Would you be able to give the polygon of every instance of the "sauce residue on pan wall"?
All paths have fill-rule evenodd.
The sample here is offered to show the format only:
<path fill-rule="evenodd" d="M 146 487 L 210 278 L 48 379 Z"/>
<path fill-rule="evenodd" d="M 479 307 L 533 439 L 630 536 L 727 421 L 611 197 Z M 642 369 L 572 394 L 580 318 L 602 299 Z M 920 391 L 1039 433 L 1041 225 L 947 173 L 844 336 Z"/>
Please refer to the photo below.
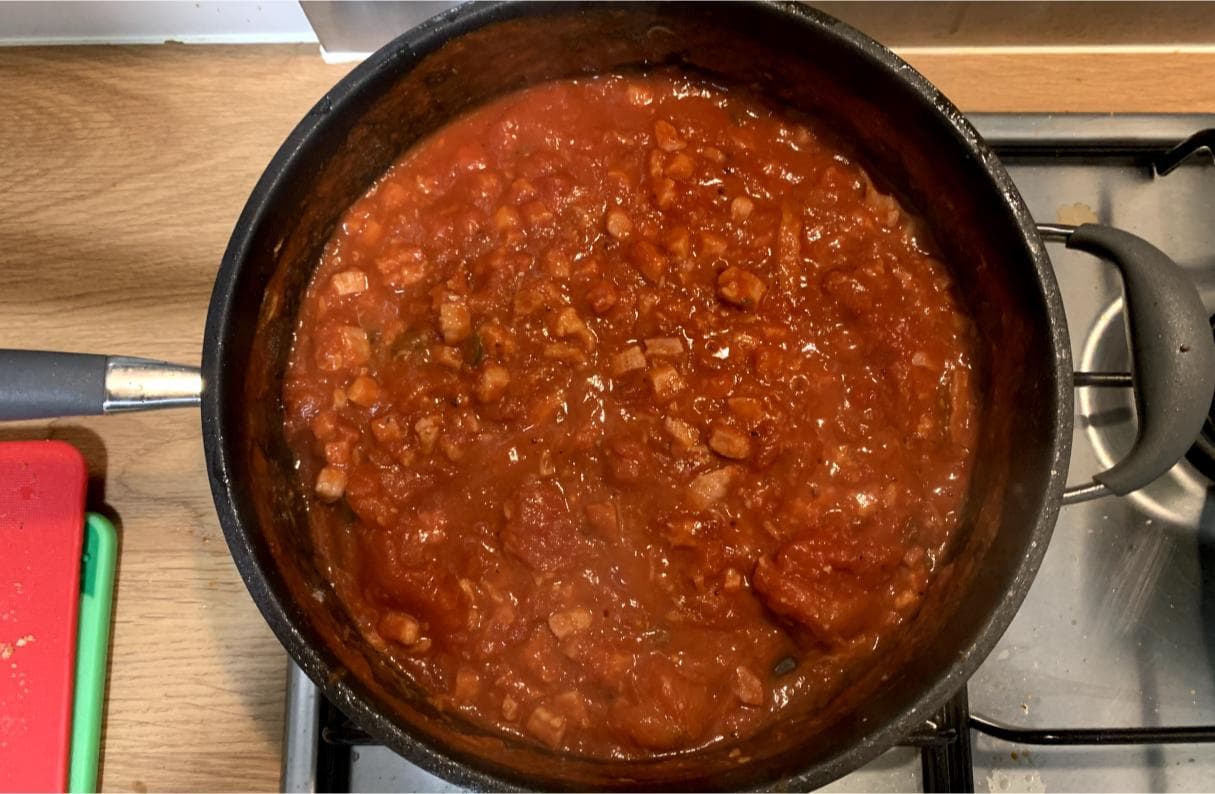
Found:
<path fill-rule="evenodd" d="M 893 632 L 914 615 L 962 510 L 978 426 L 972 376 L 972 329 L 945 268 L 917 237 L 916 222 L 818 127 L 736 92 L 668 73 L 547 83 L 500 99 L 453 122 L 414 147 L 350 208 L 325 250 L 304 302 L 284 393 L 288 431 L 336 590 L 369 640 L 444 707 L 503 732 L 571 752 L 601 757 L 642 757 L 755 734 L 791 704 L 828 701 L 848 672 L 882 650 Z"/>

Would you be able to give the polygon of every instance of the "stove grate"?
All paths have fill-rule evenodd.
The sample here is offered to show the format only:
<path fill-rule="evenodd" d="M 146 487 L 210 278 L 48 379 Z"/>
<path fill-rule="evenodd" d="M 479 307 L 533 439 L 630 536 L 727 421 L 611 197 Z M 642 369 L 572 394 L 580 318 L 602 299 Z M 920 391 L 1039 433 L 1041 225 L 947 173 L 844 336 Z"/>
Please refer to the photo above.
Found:
<path fill-rule="evenodd" d="M 1026 728 L 1007 725 L 970 712 L 967 688 L 963 687 L 935 717 L 907 736 L 900 745 L 921 748 L 922 785 L 925 792 L 973 792 L 972 730 L 1012 743 L 1032 745 L 1111 745 L 1191 743 L 1215 743 L 1215 725 L 1099 728 Z M 349 790 L 350 750 L 356 746 L 376 746 L 380 744 L 325 700 L 322 715 L 321 739 L 318 757 L 318 790 L 334 791 Z"/>

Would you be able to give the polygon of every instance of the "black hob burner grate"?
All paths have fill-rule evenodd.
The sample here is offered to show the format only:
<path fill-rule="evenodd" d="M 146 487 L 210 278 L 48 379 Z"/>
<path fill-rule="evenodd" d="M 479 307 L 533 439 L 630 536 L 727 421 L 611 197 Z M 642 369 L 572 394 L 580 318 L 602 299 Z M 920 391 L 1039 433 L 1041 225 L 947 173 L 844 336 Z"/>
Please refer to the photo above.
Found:
<path fill-rule="evenodd" d="M 1175 727 L 1071 728 L 1056 729 L 1012 727 L 969 712 L 967 688 L 963 687 L 940 712 L 921 729 L 909 736 L 904 743 L 921 748 L 921 765 L 922 785 L 924 792 L 974 792 L 974 768 L 971 744 L 973 731 L 1019 745 L 1047 746 L 1152 745 L 1176 743 L 1215 743 L 1215 725 Z"/>
<path fill-rule="evenodd" d="M 1098 728 L 1020 728 L 1002 724 L 969 712 L 967 688 L 963 687 L 936 716 L 907 737 L 901 744 L 920 748 L 922 784 L 924 792 L 974 792 L 974 769 L 971 745 L 973 731 L 1021 745 L 1047 746 L 1132 745 L 1215 742 L 1215 725 L 1189 726 Z M 355 747 L 379 745 L 376 741 L 325 700 L 322 705 L 320 740 L 317 759 L 317 791 L 350 791 L 351 753 Z"/>
<path fill-rule="evenodd" d="M 852 789 L 906 790 L 915 787 L 917 752 L 919 784 L 924 791 L 974 792 L 976 776 L 991 789 L 1205 789 L 1215 777 L 1215 724 L 1208 724 L 1215 707 L 1215 467 L 1215 424 L 1211 423 L 1185 462 L 1134 495 L 1064 508 L 1033 589 L 998 648 L 940 712 L 904 740 L 896 761 L 840 781 Z M 1215 192 L 1210 155 L 1215 144 L 1215 115 L 1055 115 L 979 114 L 971 119 L 1001 156 L 1038 221 L 1072 223 L 1094 220 L 1123 226 L 1160 245 L 1193 276 L 1208 310 L 1215 313 L 1215 227 L 1209 223 Z M 1128 355 L 1121 327 L 1120 286 L 1068 252 L 1051 250 L 1074 342 L 1078 412 L 1071 465 L 1073 482 L 1108 466 L 1135 436 Z M 383 748 L 331 705 L 293 665 L 289 682 L 282 788 L 288 791 L 455 790 Z M 1140 726 L 1040 728 L 1051 724 Z M 1035 767 L 1017 766 L 1029 753 L 1035 747 Z M 1041 778 L 1014 778 L 1011 773 L 1029 770 Z M 1077 209 L 1095 217 L 1069 218 Z M 1116 757 L 1099 751 L 1119 745 Z"/>

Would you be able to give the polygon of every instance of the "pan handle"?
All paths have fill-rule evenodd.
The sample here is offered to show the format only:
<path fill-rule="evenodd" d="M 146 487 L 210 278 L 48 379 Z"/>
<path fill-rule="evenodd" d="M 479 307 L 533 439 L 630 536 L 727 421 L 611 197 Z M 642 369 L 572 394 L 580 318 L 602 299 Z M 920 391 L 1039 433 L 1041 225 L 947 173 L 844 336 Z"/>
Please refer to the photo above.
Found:
<path fill-rule="evenodd" d="M 1111 468 L 1094 476 L 1092 482 L 1066 488 L 1062 504 L 1071 504 L 1111 494 L 1122 496 L 1151 483 L 1181 459 L 1201 431 L 1215 393 L 1215 344 L 1207 312 L 1191 280 L 1175 262 L 1147 241 L 1119 229 L 1096 224 L 1076 226 L 1038 224 L 1038 232 L 1045 241 L 1064 242 L 1069 249 L 1082 250 L 1107 260 L 1119 270 L 1123 284 L 1126 321 L 1133 362 L 1133 382 L 1139 434 L 1130 452 Z"/>
<path fill-rule="evenodd" d="M 204 384 L 198 368 L 139 358 L 56 352 L 0 349 L 0 421 L 103 414 L 160 408 L 198 406 Z"/>

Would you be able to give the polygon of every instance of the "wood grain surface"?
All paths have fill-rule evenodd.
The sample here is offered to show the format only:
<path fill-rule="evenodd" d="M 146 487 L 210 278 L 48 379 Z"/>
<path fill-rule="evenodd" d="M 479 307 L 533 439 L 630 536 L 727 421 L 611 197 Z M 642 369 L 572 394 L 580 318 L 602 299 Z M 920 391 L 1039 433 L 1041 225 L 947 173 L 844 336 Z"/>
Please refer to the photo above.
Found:
<path fill-rule="evenodd" d="M 0 49 L 0 90 L 5 113 L 0 123 L 0 346 L 137 355 L 197 364 L 211 283 L 232 226 L 258 175 L 286 134 L 317 98 L 351 67 L 325 65 L 311 46 L 191 47 L 154 46 Z M 107 513 L 119 527 L 121 548 L 101 783 L 106 790 L 267 790 L 277 788 L 286 657 L 264 624 L 230 561 L 212 509 L 196 412 L 188 410 L 0 426 L 0 439 L 60 437 L 79 446 L 88 459 L 91 474 L 90 507 Z M 1215 54 L 998 54 L 910 51 L 908 57 L 966 110 L 1215 112 Z"/>
<path fill-rule="evenodd" d="M 0 346 L 138 355 L 196 364 L 200 358 L 203 327 L 212 281 L 235 219 L 263 167 L 300 116 L 350 67 L 324 66 L 314 48 L 163 47 L 0 50 L 0 95 L 6 99 L 0 140 Z M 121 540 L 101 784 L 107 790 L 271 790 L 277 786 L 286 656 L 254 607 L 228 555 L 211 503 L 196 410 L 173 411 L 0 427 L 0 438 L 54 437 L 74 443 L 85 452 L 95 482 L 89 501 L 116 520 Z"/>

